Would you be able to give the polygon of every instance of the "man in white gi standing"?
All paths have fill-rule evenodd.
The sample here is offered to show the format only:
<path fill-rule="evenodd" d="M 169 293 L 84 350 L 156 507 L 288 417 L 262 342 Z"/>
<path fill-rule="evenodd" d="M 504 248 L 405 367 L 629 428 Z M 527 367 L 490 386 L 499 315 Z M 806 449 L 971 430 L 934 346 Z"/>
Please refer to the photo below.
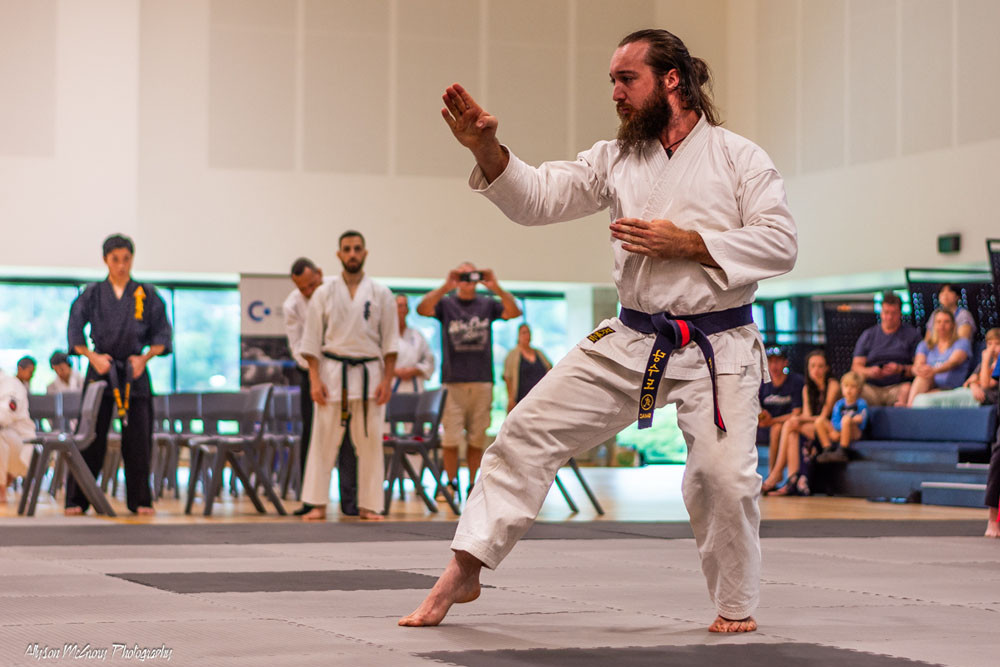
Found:
<path fill-rule="evenodd" d="M 457 139 L 472 152 L 478 164 L 469 182 L 518 224 L 535 225 L 566 221 L 610 207 L 615 279 L 623 308 L 620 317 L 606 320 L 557 365 L 508 416 L 495 443 L 485 452 L 480 480 L 467 504 L 451 547 L 456 554 L 425 600 L 400 625 L 436 625 L 453 605 L 479 597 L 481 566 L 495 568 L 532 524 L 560 466 L 639 419 L 640 427 L 650 424 L 653 408 L 673 402 L 689 450 L 682 490 L 711 597 L 719 614 L 708 630 L 716 632 L 753 632 L 759 595 L 760 560 L 757 457 L 755 445 L 759 385 L 766 372 L 762 341 L 749 313 L 757 281 L 790 271 L 797 253 L 796 229 L 785 200 L 783 181 L 763 149 L 721 127 L 706 85 L 711 81 L 706 63 L 690 55 L 680 39 L 664 30 L 642 30 L 624 38 L 611 59 L 610 77 L 621 123 L 617 141 L 600 141 L 572 162 L 550 162 L 533 169 L 496 141 L 497 121 L 457 84 L 446 89 L 442 114 Z"/>
<path fill-rule="evenodd" d="M 300 463 L 301 481 L 305 475 L 305 467 L 310 446 L 313 417 L 313 401 L 307 360 L 301 355 L 300 347 L 310 299 L 319 287 L 335 279 L 323 277 L 323 271 L 310 258 L 300 257 L 293 262 L 290 271 L 290 278 L 295 286 L 283 303 L 282 310 L 289 350 L 300 374 L 300 409 L 302 420 Z M 342 514 L 354 516 L 358 515 L 357 502 L 357 461 L 353 445 L 348 437 L 342 444 L 337 461 L 341 508 Z M 313 508 L 307 503 L 293 513 L 297 516 L 306 514 Z"/>
<path fill-rule="evenodd" d="M 363 235 L 353 230 L 341 234 L 337 255 L 344 268 L 339 278 L 316 289 L 310 300 L 299 351 L 308 363 L 312 396 L 315 403 L 312 440 L 303 483 L 303 501 L 312 507 L 302 518 L 309 521 L 325 520 L 332 470 L 348 428 L 358 456 L 358 497 L 359 513 L 362 520 L 381 520 L 384 506 L 384 464 L 382 443 L 384 407 L 390 396 L 399 336 L 395 301 L 389 289 L 372 281 L 362 271 L 367 252 Z"/>

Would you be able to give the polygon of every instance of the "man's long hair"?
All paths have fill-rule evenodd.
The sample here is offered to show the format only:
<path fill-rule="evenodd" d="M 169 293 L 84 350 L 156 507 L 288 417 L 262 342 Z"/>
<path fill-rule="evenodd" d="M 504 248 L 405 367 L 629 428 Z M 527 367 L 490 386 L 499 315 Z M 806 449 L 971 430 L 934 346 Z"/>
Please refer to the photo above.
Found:
<path fill-rule="evenodd" d="M 681 39 L 666 30 L 658 29 L 644 29 L 629 34 L 620 41 L 618 47 L 637 42 L 645 42 L 649 44 L 645 61 L 658 77 L 665 76 L 671 69 L 677 69 L 680 81 L 677 91 L 684 108 L 694 110 L 705 116 L 707 122 L 712 125 L 720 125 L 721 121 L 712 97 L 712 76 L 709 67 L 702 59 L 691 56 Z"/>

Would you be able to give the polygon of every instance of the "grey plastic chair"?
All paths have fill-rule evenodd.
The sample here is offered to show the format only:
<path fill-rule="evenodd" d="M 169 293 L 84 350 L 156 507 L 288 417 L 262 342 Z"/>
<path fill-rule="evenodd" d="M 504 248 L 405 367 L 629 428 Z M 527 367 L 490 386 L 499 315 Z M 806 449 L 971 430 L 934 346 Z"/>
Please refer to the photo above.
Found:
<path fill-rule="evenodd" d="M 441 480 L 442 472 L 431 456 L 431 452 L 440 447 L 439 428 L 447 393 L 447 389 L 441 388 L 416 395 L 416 405 L 410 413 L 414 394 L 395 394 L 390 400 L 389 415 L 390 427 L 394 429 L 399 423 L 413 423 L 412 432 L 402 436 L 391 436 L 382 443 L 393 452 L 388 468 L 384 515 L 389 512 L 393 488 L 397 480 L 405 473 L 414 483 L 417 492 L 429 510 L 436 513 L 438 509 L 436 503 L 426 492 L 421 482 L 421 478 L 407 458 L 406 454 L 420 454 L 424 467 L 432 471 L 436 486 L 434 496 L 441 493 L 456 516 L 460 511 L 454 497 L 448 488 Z"/>
<path fill-rule="evenodd" d="M 44 433 L 29 441 L 35 445 L 18 510 L 19 514 L 33 516 L 49 459 L 53 453 L 58 453 L 65 459 L 67 467 L 90 502 L 97 512 L 110 516 L 116 515 L 107 498 L 101 491 L 80 452 L 91 445 L 96 436 L 97 418 L 106 385 L 104 381 L 89 383 L 83 398 L 79 424 L 75 434 L 63 433 Z"/>
<path fill-rule="evenodd" d="M 589 485 L 586 481 L 577 463 L 574 458 L 570 458 L 567 463 L 573 470 L 579 482 L 595 509 L 598 515 L 602 515 L 605 513 L 602 507 Z M 557 472 L 554 482 L 569 506 L 572 512 L 579 512 L 578 508 L 572 497 L 560 479 Z"/>
<path fill-rule="evenodd" d="M 185 513 L 190 515 L 196 491 L 196 481 L 204 468 L 211 471 L 204 493 L 204 515 L 209 516 L 222 483 L 223 471 L 227 463 L 231 466 L 234 476 L 238 478 L 258 512 L 265 513 L 265 509 L 256 491 L 257 486 L 262 487 L 269 500 L 280 515 L 288 515 L 273 486 L 270 476 L 263 466 L 263 448 L 268 406 L 273 384 L 267 383 L 255 386 L 243 395 L 243 408 L 239 417 L 240 423 L 253 424 L 245 435 L 210 435 L 191 438 L 190 443 L 192 459 Z M 206 465 L 208 458 L 212 463 Z"/>
<path fill-rule="evenodd" d="M 287 387 L 275 387 L 271 397 L 267 432 L 265 434 L 265 447 L 264 462 L 268 472 L 272 474 L 275 482 L 281 489 L 281 499 L 287 499 L 288 491 L 290 486 L 300 494 L 301 484 L 301 436 L 298 431 L 298 426 L 293 416 L 293 402 L 297 402 L 298 396 Z"/>

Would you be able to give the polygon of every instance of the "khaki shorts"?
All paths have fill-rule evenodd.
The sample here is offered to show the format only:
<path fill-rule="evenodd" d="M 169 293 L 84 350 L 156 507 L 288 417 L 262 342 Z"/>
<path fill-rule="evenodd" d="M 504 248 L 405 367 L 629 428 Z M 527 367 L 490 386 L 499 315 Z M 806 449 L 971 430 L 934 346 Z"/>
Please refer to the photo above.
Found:
<path fill-rule="evenodd" d="M 904 383 L 886 386 L 878 386 L 867 384 L 862 388 L 861 396 L 870 406 L 891 406 L 895 405 L 899 397 L 900 388 L 904 386 Z"/>
<path fill-rule="evenodd" d="M 493 384 L 488 382 L 443 383 L 448 391 L 442 421 L 444 432 L 442 447 L 448 449 L 458 448 L 465 441 L 469 447 L 481 450 L 485 448 L 487 430 L 490 424 L 493 393 Z"/>

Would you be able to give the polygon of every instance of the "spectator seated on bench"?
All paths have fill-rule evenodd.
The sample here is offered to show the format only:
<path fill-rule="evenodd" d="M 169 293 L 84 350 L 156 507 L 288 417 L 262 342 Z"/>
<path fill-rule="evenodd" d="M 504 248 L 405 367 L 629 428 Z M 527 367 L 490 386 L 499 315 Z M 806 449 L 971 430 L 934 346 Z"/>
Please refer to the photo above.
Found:
<path fill-rule="evenodd" d="M 816 457 L 816 463 L 832 463 L 847 462 L 848 458 L 847 451 L 851 444 L 861 438 L 869 419 L 867 402 L 860 397 L 865 382 L 861 374 L 850 370 L 842 376 L 840 386 L 843 397 L 835 403 L 830 420 L 820 419 L 817 423 L 817 430 L 822 430 L 825 437 L 820 438 L 824 445 L 822 450 Z"/>
<path fill-rule="evenodd" d="M 979 363 L 961 387 L 954 389 L 920 394 L 913 400 L 912 408 L 940 407 L 973 407 L 995 405 L 998 401 L 998 381 L 991 376 L 991 370 L 995 367 L 1000 356 L 1000 328 L 992 328 L 986 334 L 986 345 L 981 354 Z"/>
<path fill-rule="evenodd" d="M 910 387 L 907 405 L 912 407 L 917 396 L 928 392 L 954 389 L 960 386 L 967 372 L 968 362 L 972 353 L 970 340 L 958 336 L 954 317 L 948 310 L 938 309 L 932 315 L 933 331 L 918 345 L 913 364 L 914 379 Z"/>

